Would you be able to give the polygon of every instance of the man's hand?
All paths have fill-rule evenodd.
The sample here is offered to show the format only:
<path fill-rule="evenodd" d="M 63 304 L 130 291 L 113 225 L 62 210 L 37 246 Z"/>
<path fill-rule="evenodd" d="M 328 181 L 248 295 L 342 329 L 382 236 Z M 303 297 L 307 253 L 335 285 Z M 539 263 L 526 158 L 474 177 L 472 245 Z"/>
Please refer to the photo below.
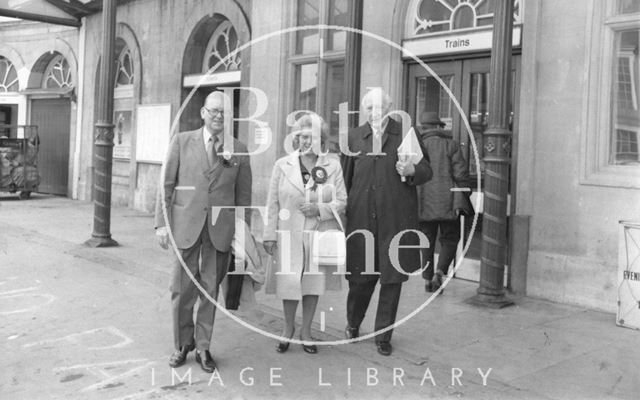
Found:
<path fill-rule="evenodd" d="M 415 173 L 415 168 L 414 164 L 410 161 L 409 160 L 405 161 L 401 161 L 399 160 L 396 164 L 396 169 L 399 175 L 404 177 L 409 176 L 413 176 Z"/>
<path fill-rule="evenodd" d="M 314 203 L 302 203 L 299 208 L 302 213 L 307 217 L 316 217 L 320 215 L 318 205 Z"/>
<path fill-rule="evenodd" d="M 164 249 L 168 249 L 169 242 L 168 233 L 166 227 L 160 227 L 156 229 L 156 237 L 160 246 Z"/>
<path fill-rule="evenodd" d="M 270 255 L 274 255 L 275 251 L 277 248 L 277 242 L 275 241 L 264 241 L 263 244 L 263 246 L 266 252 Z"/>

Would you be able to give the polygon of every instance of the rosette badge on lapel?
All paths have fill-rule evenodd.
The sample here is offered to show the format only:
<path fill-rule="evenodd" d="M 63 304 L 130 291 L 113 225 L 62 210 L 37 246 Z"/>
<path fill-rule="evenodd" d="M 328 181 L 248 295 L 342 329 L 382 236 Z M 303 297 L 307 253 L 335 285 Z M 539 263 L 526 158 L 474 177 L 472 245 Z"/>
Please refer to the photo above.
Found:
<path fill-rule="evenodd" d="M 327 182 L 328 176 L 327 172 L 323 167 L 317 166 L 311 170 L 311 176 L 314 182 L 314 184 L 311 188 L 312 192 L 316 190 L 318 184 L 323 184 Z"/>
<path fill-rule="evenodd" d="M 225 168 L 228 168 L 233 167 L 238 165 L 238 163 L 236 157 L 232 155 L 233 154 L 227 151 L 225 151 L 218 155 L 221 158 L 222 164 Z"/>

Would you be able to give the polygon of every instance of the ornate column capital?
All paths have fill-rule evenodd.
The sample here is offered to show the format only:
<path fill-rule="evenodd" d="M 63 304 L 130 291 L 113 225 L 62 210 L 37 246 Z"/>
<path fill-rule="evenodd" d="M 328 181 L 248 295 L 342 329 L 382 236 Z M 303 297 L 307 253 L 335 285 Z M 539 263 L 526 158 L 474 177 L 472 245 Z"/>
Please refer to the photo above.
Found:
<path fill-rule="evenodd" d="M 102 146 L 113 146 L 114 132 L 114 124 L 100 121 L 95 124 L 95 132 L 94 137 L 95 145 Z"/>

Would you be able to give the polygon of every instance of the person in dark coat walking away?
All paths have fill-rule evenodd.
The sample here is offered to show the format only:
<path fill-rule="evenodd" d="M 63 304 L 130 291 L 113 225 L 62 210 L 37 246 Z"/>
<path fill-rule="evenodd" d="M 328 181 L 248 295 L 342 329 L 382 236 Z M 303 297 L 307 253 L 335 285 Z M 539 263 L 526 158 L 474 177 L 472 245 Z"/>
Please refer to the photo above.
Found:
<path fill-rule="evenodd" d="M 403 139 L 402 125 L 388 116 L 391 106 L 391 98 L 383 91 L 377 88 L 370 90 L 361 101 L 367 118 L 366 123 L 349 131 L 348 138 L 349 154 L 343 154 L 342 164 L 347 192 L 347 236 L 360 229 L 347 240 L 347 278 L 349 282 L 349 291 L 347 301 L 347 326 L 344 333 L 348 339 L 358 337 L 360 324 L 363 320 L 376 284 L 380 280 L 380 292 L 375 321 L 375 330 L 379 331 L 394 324 L 398 307 L 402 283 L 408 279 L 407 273 L 420 269 L 420 249 L 416 246 L 427 243 L 415 233 L 408 232 L 401 236 L 400 245 L 417 247 L 412 249 L 401 248 L 393 262 L 390 257 L 390 249 L 393 237 L 406 230 L 418 230 L 418 210 L 416 186 L 431 179 L 431 170 L 425 157 L 415 166 L 411 161 L 399 161 L 397 150 Z M 391 341 L 392 329 L 376 336 L 377 351 L 383 355 L 390 355 L 392 351 Z M 392 262 L 399 263 L 397 270 Z"/>
<path fill-rule="evenodd" d="M 459 215 L 470 212 L 456 202 L 455 196 L 468 196 L 467 193 L 454 193 L 453 188 L 462 188 L 467 185 L 468 177 L 468 166 L 457 141 L 453 139 L 451 132 L 442 129 L 445 125 L 436 112 L 426 112 L 421 115 L 420 121 L 422 129 L 420 137 L 422 144 L 426 149 L 433 174 L 432 180 L 418 187 L 420 229 L 429 238 L 430 247 L 423 250 L 424 259 L 428 264 L 422 275 L 426 282 L 425 288 L 427 292 L 435 292 L 442 284 L 442 279 L 448 272 L 449 266 L 455 257 L 457 246 L 460 236 Z M 435 243 L 439 232 L 440 250 L 436 271 L 434 275 L 434 251 Z"/>

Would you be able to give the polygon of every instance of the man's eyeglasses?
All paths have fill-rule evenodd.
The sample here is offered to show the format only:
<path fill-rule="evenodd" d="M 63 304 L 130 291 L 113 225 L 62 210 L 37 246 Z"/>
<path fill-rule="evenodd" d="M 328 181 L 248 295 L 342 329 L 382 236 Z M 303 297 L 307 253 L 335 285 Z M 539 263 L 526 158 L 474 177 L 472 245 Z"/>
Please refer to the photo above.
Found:
<path fill-rule="evenodd" d="M 222 117 L 224 117 L 224 110 L 220 109 L 209 109 L 205 107 L 203 107 L 204 111 L 205 109 L 209 115 L 213 118 L 214 118 L 219 115 Z"/>

